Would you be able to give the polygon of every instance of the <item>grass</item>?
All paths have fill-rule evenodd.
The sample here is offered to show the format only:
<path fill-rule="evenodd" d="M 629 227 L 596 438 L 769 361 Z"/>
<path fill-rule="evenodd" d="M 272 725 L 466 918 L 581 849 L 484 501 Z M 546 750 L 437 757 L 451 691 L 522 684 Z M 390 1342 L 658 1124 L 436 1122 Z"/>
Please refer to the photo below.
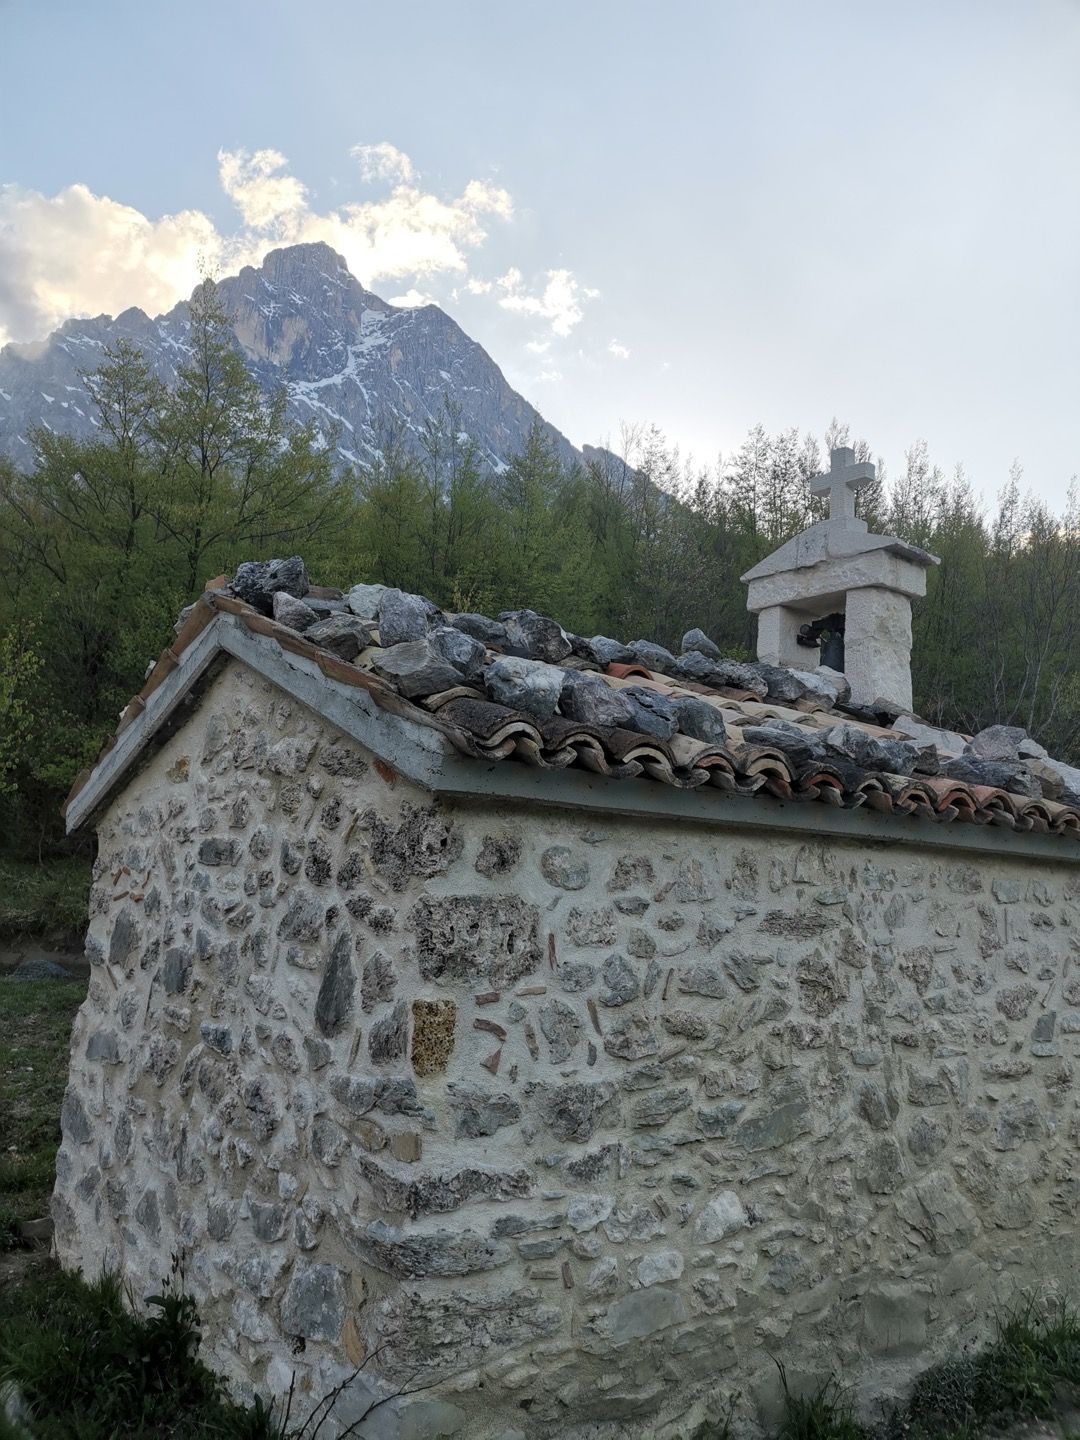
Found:
<path fill-rule="evenodd" d="M 1035 1420 L 1051 1417 L 1063 1400 L 1075 1400 L 1080 1391 L 1080 1317 L 1064 1300 L 1048 1308 L 1031 1297 L 999 1316 L 995 1341 L 982 1351 L 944 1363 L 926 1372 L 917 1382 L 904 1414 L 907 1426 L 893 1432 L 900 1436 L 935 1436 L 955 1440 L 969 1440 L 1005 1418 Z"/>
<path fill-rule="evenodd" d="M 784 1367 L 777 1362 L 784 1396 L 784 1415 L 776 1440 L 864 1440 L 868 1433 L 855 1420 L 850 1396 L 840 1382 L 831 1377 L 807 1397 L 795 1396 L 790 1392 Z"/>
<path fill-rule="evenodd" d="M 320 1440 L 340 1393 L 359 1371 L 321 1398 L 303 1422 L 292 1420 L 293 1390 L 281 1401 L 256 1400 L 250 1407 L 231 1401 L 221 1380 L 200 1360 L 201 1328 L 196 1304 L 184 1291 L 182 1273 L 174 1259 L 173 1273 L 140 1314 L 117 1279 L 106 1274 L 92 1283 L 41 1260 L 14 1283 L 0 1287 L 0 1440 Z M 371 1433 L 364 1420 L 405 1390 L 369 1400 L 365 1409 L 341 1434 L 341 1440 Z M 4 1420 L 4 1394 L 17 1396 L 25 1424 L 20 1427 Z"/>
<path fill-rule="evenodd" d="M 0 1251 L 16 1242 L 18 1222 L 47 1214 L 60 1135 L 59 1113 L 68 1071 L 68 1048 L 72 1021 L 85 992 L 84 984 L 73 981 L 13 981 L 0 979 L 0 1003 L 5 1021 L 0 1029 Z"/>
<path fill-rule="evenodd" d="M 919 1378 L 906 1405 L 895 1410 L 879 1426 L 865 1426 L 856 1419 L 851 1394 L 833 1377 L 808 1396 L 791 1394 L 782 1364 L 778 1366 L 784 1397 L 784 1414 L 776 1440 L 976 1440 L 1009 1424 L 1049 1419 L 1080 1396 L 1080 1315 L 1065 1301 L 1048 1307 L 1030 1297 L 998 1315 L 996 1339 L 984 1349 L 930 1368 Z"/>
<path fill-rule="evenodd" d="M 106 1276 L 91 1284 L 48 1264 L 0 1291 L 0 1389 L 14 1384 L 28 1414 L 34 1440 L 288 1440 L 287 1415 L 260 1402 L 252 1408 L 237 1406 L 228 1399 L 218 1378 L 199 1360 L 200 1329 L 195 1305 L 173 1278 L 151 1302 L 148 1316 L 135 1315 L 117 1280 Z M 4 1422 L 0 1411 L 0 1440 L 25 1440 L 25 1431 Z"/>
<path fill-rule="evenodd" d="M 0 940 L 16 940 L 39 936 L 79 937 L 85 929 L 90 878 L 90 861 L 84 857 L 70 856 L 38 864 L 17 860 L 0 855 Z"/>

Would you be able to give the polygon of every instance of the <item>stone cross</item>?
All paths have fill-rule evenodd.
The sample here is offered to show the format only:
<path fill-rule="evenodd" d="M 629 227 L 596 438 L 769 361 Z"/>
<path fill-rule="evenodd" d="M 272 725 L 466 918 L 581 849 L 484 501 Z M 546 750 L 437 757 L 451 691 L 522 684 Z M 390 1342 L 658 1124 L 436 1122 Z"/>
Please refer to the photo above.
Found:
<path fill-rule="evenodd" d="M 828 494 L 830 498 L 830 510 L 829 519 L 833 521 L 853 519 L 855 515 L 854 501 L 856 491 L 865 487 L 875 481 L 876 471 L 872 462 L 856 462 L 855 451 L 849 447 L 838 447 L 831 450 L 829 471 L 812 478 L 809 483 L 810 492 L 816 496 Z"/>

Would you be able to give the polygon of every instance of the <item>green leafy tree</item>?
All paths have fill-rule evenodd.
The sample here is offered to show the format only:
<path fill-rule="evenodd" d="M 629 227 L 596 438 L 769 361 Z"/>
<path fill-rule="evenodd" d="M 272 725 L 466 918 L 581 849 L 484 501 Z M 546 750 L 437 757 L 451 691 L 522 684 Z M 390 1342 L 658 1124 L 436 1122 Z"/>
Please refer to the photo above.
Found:
<path fill-rule="evenodd" d="M 42 660 L 32 647 L 30 634 L 17 635 L 13 630 L 0 636 L 0 803 L 10 803 L 16 794 L 16 779 L 31 747 L 35 729 L 35 719 L 32 698 L 33 687 L 41 672 Z"/>
<path fill-rule="evenodd" d="M 154 515 L 161 532 L 179 551 L 185 591 L 193 595 L 215 566 L 288 541 L 296 548 L 325 534 L 342 520 L 344 491 L 335 483 L 329 447 L 313 428 L 288 424 L 283 389 L 266 398 L 244 362 L 213 283 L 207 279 L 197 290 L 189 307 L 191 359 L 178 370 L 175 385 L 166 391 L 150 434 L 162 474 Z"/>

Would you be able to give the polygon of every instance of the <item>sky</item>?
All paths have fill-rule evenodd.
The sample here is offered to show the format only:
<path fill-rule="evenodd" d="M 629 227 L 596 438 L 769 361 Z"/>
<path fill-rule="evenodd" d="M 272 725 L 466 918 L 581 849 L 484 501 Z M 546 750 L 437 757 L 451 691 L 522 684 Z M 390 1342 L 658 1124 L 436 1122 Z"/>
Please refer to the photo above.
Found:
<path fill-rule="evenodd" d="M 283 242 L 328 239 L 368 288 L 397 303 L 438 302 L 491 353 L 511 382 L 575 443 L 617 442 L 622 424 L 653 424 L 701 464 L 734 451 L 753 424 L 822 433 L 834 415 L 897 471 L 917 438 L 946 471 L 961 461 L 977 490 L 991 498 L 1019 458 L 1032 491 L 1060 506 L 1080 458 L 1080 0 L 907 0 L 901 5 L 851 0 L 474 0 L 370 4 L 365 0 L 186 0 L 182 6 L 135 0 L 0 0 L 0 340 L 39 338 L 66 316 L 169 308 L 206 272 L 224 275 Z"/>

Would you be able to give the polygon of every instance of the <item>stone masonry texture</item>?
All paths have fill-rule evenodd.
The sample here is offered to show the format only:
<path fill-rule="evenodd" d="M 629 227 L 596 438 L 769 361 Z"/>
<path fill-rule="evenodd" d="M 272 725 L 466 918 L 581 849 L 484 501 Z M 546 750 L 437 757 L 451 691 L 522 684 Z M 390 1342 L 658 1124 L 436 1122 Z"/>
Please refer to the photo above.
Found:
<path fill-rule="evenodd" d="M 924 1366 L 985 1333 L 994 1302 L 1077 1271 L 1080 1125 L 1075 1078 L 1080 1046 L 1080 872 L 1066 863 L 1023 862 L 1022 839 L 978 861 L 933 849 L 800 840 L 535 806 L 435 801 L 236 662 L 210 682 L 193 713 L 102 814 L 87 945 L 91 986 L 75 1025 L 54 1204 L 58 1253 L 67 1267 L 119 1269 L 139 1297 L 156 1293 L 176 1254 L 204 1316 L 206 1352 L 240 1398 L 295 1391 L 307 1406 L 343 1385 L 325 1434 L 342 1433 L 373 1400 L 403 1390 L 361 1432 L 380 1437 L 689 1437 L 717 1397 L 740 1391 L 736 1435 L 767 1434 L 776 1398 L 775 1355 L 798 1382 L 841 1371 L 861 1397 L 903 1389 Z"/>

